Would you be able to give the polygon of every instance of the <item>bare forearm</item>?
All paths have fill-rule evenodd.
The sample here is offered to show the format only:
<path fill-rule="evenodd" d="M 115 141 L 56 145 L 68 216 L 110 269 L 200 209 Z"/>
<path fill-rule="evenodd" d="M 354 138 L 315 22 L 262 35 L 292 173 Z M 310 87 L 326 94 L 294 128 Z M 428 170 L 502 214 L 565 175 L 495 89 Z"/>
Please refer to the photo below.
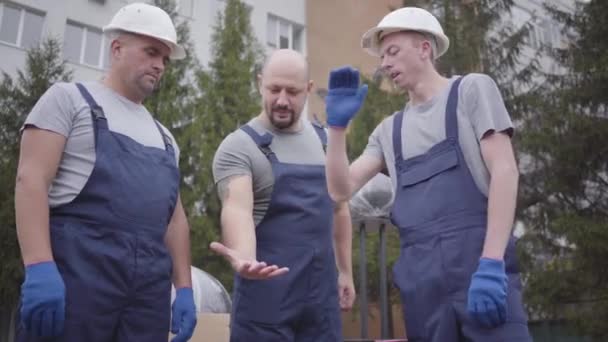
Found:
<path fill-rule="evenodd" d="M 336 211 L 334 218 L 334 244 L 337 267 L 340 272 L 346 274 L 352 274 L 352 225 L 350 213 L 346 204 L 343 205 L 345 209 Z"/>
<path fill-rule="evenodd" d="M 187 222 L 185 219 L 181 219 L 169 225 L 168 231 L 166 237 L 166 244 L 172 257 L 173 271 L 173 283 L 176 288 L 187 287 L 191 287 L 192 285 L 190 266 L 191 266 L 191 255 L 190 246 L 189 227 Z"/>
<path fill-rule="evenodd" d="M 234 250 L 244 259 L 251 260 L 256 260 L 256 243 L 255 228 L 251 212 L 246 213 L 242 210 L 237 209 L 233 209 L 228 206 L 222 210 L 221 218 L 222 228 L 222 238 L 225 245 Z"/>
<path fill-rule="evenodd" d="M 15 190 L 15 202 L 17 233 L 24 264 L 27 265 L 45 261 L 53 260 L 53 257 L 50 240 L 49 223 L 49 208 L 47 188 L 46 184 L 42 181 L 36 182 L 35 180 L 18 177 Z"/>
<path fill-rule="evenodd" d="M 346 151 L 346 129 L 329 128 L 327 153 L 326 169 L 328 184 L 328 189 L 331 196 L 334 201 L 339 202 L 344 201 L 349 199 L 352 193 L 352 189 L 349 172 L 349 163 Z"/>
<path fill-rule="evenodd" d="M 518 173 L 516 168 L 505 168 L 493 173 L 489 191 L 487 232 L 482 255 L 484 257 L 502 260 L 509 239 L 512 233 L 517 196 L 518 180 Z"/>

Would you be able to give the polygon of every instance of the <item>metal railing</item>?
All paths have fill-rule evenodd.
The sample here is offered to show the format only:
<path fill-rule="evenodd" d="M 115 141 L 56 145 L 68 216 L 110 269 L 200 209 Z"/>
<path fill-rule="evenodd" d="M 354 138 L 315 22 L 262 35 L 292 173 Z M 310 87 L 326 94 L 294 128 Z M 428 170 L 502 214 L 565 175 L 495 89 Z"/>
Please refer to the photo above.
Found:
<path fill-rule="evenodd" d="M 388 229 L 394 229 L 387 218 L 372 218 L 352 224 L 358 228 L 359 250 L 358 260 L 359 264 L 358 294 L 360 327 L 360 337 L 345 339 L 344 342 L 371 342 L 378 341 L 378 339 L 370 339 L 368 318 L 369 308 L 369 295 L 368 286 L 369 282 L 374 280 L 369 279 L 368 268 L 367 248 L 368 242 L 368 233 L 373 233 L 377 232 L 376 236 L 379 240 L 379 245 L 377 258 L 379 266 L 379 288 L 380 322 L 380 340 L 394 338 L 393 333 L 393 324 L 389 294 L 389 285 L 387 270 L 388 266 L 387 261 L 387 233 Z M 392 340 L 395 341 L 407 341 L 405 340 Z"/>

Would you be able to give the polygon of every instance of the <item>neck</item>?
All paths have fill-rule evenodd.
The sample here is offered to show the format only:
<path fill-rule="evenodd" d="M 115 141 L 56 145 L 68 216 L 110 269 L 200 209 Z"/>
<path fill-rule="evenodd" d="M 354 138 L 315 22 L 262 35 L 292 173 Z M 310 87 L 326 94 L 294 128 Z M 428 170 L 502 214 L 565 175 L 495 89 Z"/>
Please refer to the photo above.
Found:
<path fill-rule="evenodd" d="M 271 130 L 278 132 L 291 133 L 299 132 L 301 130 L 302 126 L 301 120 L 297 119 L 291 126 L 284 128 L 277 128 L 277 127 L 273 125 L 265 111 L 262 111 L 258 116 L 258 118 L 262 124 L 266 129 Z"/>
<path fill-rule="evenodd" d="M 432 98 L 446 87 L 449 82 L 449 80 L 441 75 L 433 68 L 421 74 L 419 80 L 413 84 L 413 86 L 408 89 L 409 98 L 412 104 L 414 105 L 426 102 Z"/>
<path fill-rule="evenodd" d="M 103 84 L 117 93 L 122 96 L 128 99 L 137 104 L 141 104 L 145 98 L 145 97 L 133 90 L 124 83 L 118 75 L 116 71 L 110 70 L 106 76 L 103 80 Z"/>

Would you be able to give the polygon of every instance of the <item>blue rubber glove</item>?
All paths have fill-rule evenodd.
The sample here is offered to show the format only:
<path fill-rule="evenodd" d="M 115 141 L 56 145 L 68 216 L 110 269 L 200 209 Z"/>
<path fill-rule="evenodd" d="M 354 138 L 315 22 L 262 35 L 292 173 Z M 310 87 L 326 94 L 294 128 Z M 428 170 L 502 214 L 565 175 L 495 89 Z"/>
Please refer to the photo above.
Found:
<path fill-rule="evenodd" d="M 63 331 L 64 327 L 65 311 L 65 301 L 66 291 L 64 282 L 57 268 L 56 264 L 52 261 L 48 261 L 26 266 L 25 271 L 25 280 L 21 287 L 21 323 L 28 332 L 39 337 L 51 337 L 60 335 Z"/>
<path fill-rule="evenodd" d="M 171 332 L 177 335 L 170 341 L 175 342 L 184 342 L 190 340 L 197 322 L 196 309 L 194 301 L 192 288 L 184 287 L 176 290 L 176 296 L 172 306 L 172 317 Z"/>
<path fill-rule="evenodd" d="M 361 107 L 366 96 L 368 88 L 365 84 L 359 87 L 359 73 L 356 69 L 349 67 L 343 67 L 335 69 L 330 72 L 328 93 L 326 99 L 327 124 L 331 127 L 345 128 Z"/>
<path fill-rule="evenodd" d="M 472 318 L 482 326 L 488 328 L 496 327 L 505 323 L 507 305 L 506 301 L 507 293 L 507 277 L 505 273 L 505 266 L 503 260 L 498 260 L 486 258 L 481 258 L 477 270 L 473 275 L 468 293 L 468 311 Z"/>

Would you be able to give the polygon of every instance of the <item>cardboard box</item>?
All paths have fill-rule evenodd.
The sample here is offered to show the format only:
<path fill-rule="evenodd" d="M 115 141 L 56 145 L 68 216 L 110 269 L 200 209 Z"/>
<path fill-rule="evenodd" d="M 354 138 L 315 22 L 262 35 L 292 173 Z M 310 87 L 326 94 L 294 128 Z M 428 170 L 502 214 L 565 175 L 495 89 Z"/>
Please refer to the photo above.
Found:
<path fill-rule="evenodd" d="M 192 337 L 189 341 L 192 342 L 229 342 L 230 331 L 229 327 L 230 321 L 230 315 L 228 314 L 200 313 L 197 318 L 197 324 Z M 170 334 L 169 342 L 174 335 Z"/>
<path fill-rule="evenodd" d="M 230 334 L 230 330 L 229 326 L 230 322 L 230 315 L 228 314 L 200 313 L 197 318 L 197 325 L 192 337 L 189 341 L 192 342 L 229 342 Z M 345 339 L 348 341 L 375 342 L 407 342 L 407 339 L 392 339 L 388 340 L 374 339 Z M 169 340 L 173 337 L 172 333 Z"/>

